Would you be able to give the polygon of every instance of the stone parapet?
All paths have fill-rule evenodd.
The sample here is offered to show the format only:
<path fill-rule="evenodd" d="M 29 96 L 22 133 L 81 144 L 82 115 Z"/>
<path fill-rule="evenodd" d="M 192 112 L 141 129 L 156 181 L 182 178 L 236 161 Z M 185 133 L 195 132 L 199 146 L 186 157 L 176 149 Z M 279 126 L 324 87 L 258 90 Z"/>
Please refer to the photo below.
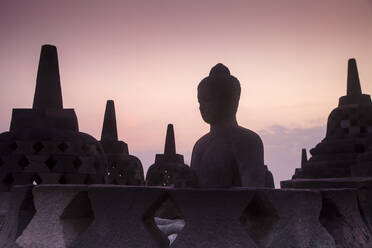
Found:
<path fill-rule="evenodd" d="M 364 187 L 360 189 L 329 189 L 315 190 L 238 188 L 234 189 L 179 189 L 160 187 L 126 186 L 119 185 L 42 185 L 38 186 L 16 186 L 6 195 L 0 195 L 2 204 L 0 223 L 0 247 L 40 248 L 51 247 L 108 248 L 112 247 L 218 247 L 335 247 L 371 247 L 372 189 Z M 160 228 L 154 218 L 158 210 L 165 201 L 169 201 L 181 214 L 183 221 L 178 221 L 170 246 L 167 235 L 173 231 Z M 184 227 L 178 223 L 185 223 Z"/>

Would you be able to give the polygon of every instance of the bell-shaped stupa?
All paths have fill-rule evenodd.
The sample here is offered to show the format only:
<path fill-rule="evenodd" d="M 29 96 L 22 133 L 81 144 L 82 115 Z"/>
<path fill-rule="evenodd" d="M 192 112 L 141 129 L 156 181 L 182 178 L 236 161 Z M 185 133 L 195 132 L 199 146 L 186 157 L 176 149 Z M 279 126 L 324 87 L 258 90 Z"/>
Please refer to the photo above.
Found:
<path fill-rule="evenodd" d="M 108 161 L 107 174 L 106 179 L 106 183 L 110 184 L 131 185 L 144 185 L 144 174 L 141 162 L 136 156 L 129 155 L 127 143 L 118 140 L 116 118 L 114 102 L 113 100 L 108 100 L 106 106 L 101 138 L 100 142 L 102 145 Z"/>
<path fill-rule="evenodd" d="M 150 186 L 163 186 L 186 187 L 193 187 L 197 186 L 197 178 L 195 173 L 189 166 L 184 163 L 183 155 L 177 154 L 176 151 L 174 129 L 172 124 L 168 124 L 167 130 L 164 150 L 164 154 L 156 154 L 155 163 L 151 165 L 147 172 L 146 179 L 146 184 Z"/>
<path fill-rule="evenodd" d="M 326 137 L 314 148 L 310 150 L 312 156 L 307 161 L 306 152 L 302 151 L 302 157 L 301 168 L 296 169 L 294 176 L 291 180 L 281 182 L 281 186 L 285 188 L 290 187 L 300 188 L 325 187 L 355 187 L 360 180 L 355 180 L 362 177 L 364 182 L 369 175 L 360 172 L 365 165 L 361 165 L 363 161 L 368 160 L 365 153 L 372 143 L 372 105 L 370 95 L 362 93 L 357 67 L 355 59 L 348 60 L 347 95 L 340 97 L 338 107 L 331 112 L 328 119 Z"/>
<path fill-rule="evenodd" d="M 102 147 L 98 141 L 90 135 L 79 132 L 77 119 L 74 109 L 63 109 L 62 96 L 56 47 L 51 45 L 42 46 L 32 109 L 13 109 L 9 132 L 0 134 L 0 189 L 7 191 L 12 185 L 43 184 L 79 184 L 104 183 L 106 161 Z"/>

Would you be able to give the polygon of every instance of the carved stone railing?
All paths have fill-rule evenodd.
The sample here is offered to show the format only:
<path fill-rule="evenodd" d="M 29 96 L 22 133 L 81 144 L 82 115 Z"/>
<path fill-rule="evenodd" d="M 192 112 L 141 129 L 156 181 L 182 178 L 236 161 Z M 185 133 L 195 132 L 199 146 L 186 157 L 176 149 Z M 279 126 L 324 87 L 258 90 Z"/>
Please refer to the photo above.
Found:
<path fill-rule="evenodd" d="M 32 248 L 57 247 L 99 248 L 140 247 L 168 247 L 169 243 L 166 235 L 155 225 L 154 216 L 165 201 L 170 201 L 184 219 L 185 225 L 183 229 L 178 231 L 176 238 L 170 247 L 188 248 L 193 247 L 302 247 L 371 247 L 372 235 L 370 231 L 372 226 L 372 190 L 365 188 L 356 190 L 350 189 L 304 190 L 254 189 L 245 188 L 229 189 L 171 189 L 167 188 L 93 185 L 89 186 L 67 185 L 43 185 L 34 187 L 30 186 L 16 187 L 9 193 L 0 193 L 0 247 L 28 247 Z"/>

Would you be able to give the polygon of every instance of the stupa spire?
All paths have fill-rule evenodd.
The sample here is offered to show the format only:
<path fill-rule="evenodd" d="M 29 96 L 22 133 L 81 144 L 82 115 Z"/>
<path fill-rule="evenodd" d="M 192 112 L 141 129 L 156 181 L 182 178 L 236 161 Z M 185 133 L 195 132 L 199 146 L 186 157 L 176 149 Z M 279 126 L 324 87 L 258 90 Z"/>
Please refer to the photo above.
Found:
<path fill-rule="evenodd" d="M 34 109 L 61 109 L 63 108 L 61 87 L 60 80 L 58 61 L 57 48 L 52 45 L 43 45 L 41 51 L 38 70 L 37 76 L 35 93 L 34 97 L 33 106 Z"/>
<path fill-rule="evenodd" d="M 112 100 L 107 100 L 105 113 L 104 120 L 101 137 L 101 141 L 118 141 L 117 129 L 116 120 L 115 110 L 114 101 Z"/>
<path fill-rule="evenodd" d="M 302 149 L 301 160 L 301 166 L 303 167 L 304 164 L 308 161 L 307 157 L 307 153 L 305 148 Z"/>
<path fill-rule="evenodd" d="M 166 138 L 164 152 L 165 155 L 172 155 L 176 154 L 175 139 L 174 133 L 174 129 L 172 124 L 168 124 Z"/>
<path fill-rule="evenodd" d="M 347 87 L 347 95 L 358 95 L 362 94 L 360 82 L 358 72 L 356 61 L 354 58 L 348 60 L 348 68 Z"/>

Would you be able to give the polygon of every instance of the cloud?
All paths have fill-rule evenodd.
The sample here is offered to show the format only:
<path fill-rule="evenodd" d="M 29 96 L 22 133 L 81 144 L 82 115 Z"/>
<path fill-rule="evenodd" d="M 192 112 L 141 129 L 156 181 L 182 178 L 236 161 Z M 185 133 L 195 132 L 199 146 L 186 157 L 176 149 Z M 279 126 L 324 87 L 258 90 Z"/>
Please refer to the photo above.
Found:
<path fill-rule="evenodd" d="M 325 125 L 306 128 L 298 127 L 292 128 L 279 125 L 274 125 L 263 129 L 258 132 L 263 141 L 265 150 L 265 161 L 272 173 L 273 173 L 276 187 L 279 187 L 281 181 L 290 179 L 294 172 L 295 168 L 300 167 L 301 155 L 301 149 L 306 147 L 308 151 L 321 141 L 325 136 L 326 129 Z"/>

